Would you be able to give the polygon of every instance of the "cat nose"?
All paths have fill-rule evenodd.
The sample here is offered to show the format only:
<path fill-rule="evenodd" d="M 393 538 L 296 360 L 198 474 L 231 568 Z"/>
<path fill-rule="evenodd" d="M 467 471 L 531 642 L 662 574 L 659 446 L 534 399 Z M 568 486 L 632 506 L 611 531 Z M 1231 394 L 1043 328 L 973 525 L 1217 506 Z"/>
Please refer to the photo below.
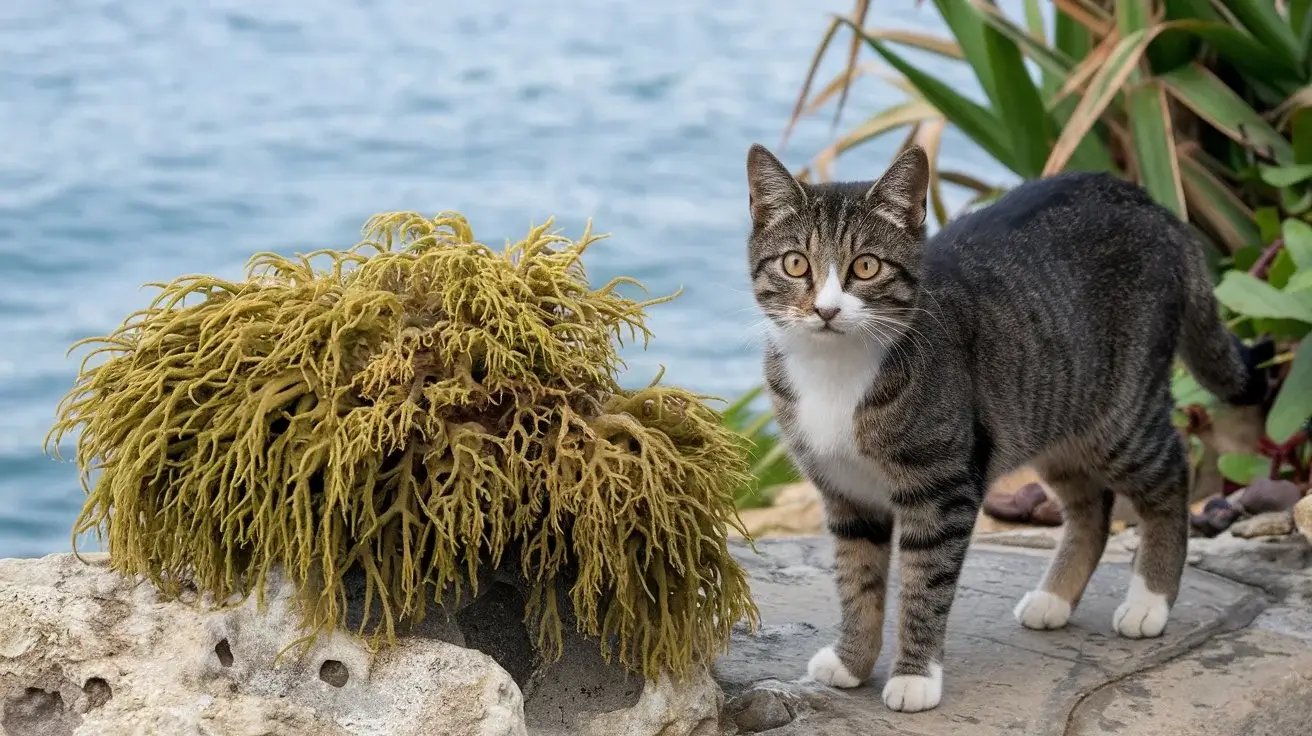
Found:
<path fill-rule="evenodd" d="M 813 308 L 816 313 L 823 321 L 828 322 L 837 316 L 840 312 L 840 307 L 822 307 L 817 305 Z"/>

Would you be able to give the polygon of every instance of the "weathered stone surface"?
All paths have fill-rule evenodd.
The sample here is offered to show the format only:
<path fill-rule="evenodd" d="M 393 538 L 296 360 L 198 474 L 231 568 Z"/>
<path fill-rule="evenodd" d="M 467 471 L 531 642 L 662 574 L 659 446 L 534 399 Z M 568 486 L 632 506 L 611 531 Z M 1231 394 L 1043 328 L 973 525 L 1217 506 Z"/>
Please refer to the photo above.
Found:
<path fill-rule="evenodd" d="M 732 697 L 730 705 L 754 702 L 754 692 L 768 689 L 793 714 L 789 723 L 758 732 L 775 736 L 885 734 L 893 736 L 1003 736 L 1071 736 L 1107 733 L 1150 734 L 1167 725 L 1189 724 L 1169 733 L 1229 736 L 1235 723 L 1284 724 L 1312 693 L 1306 679 L 1253 674 L 1258 660 L 1245 646 L 1258 646 L 1248 626 L 1268 602 L 1260 590 L 1191 568 L 1164 637 L 1153 640 L 1130 641 L 1113 634 L 1110 623 L 1131 576 L 1127 564 L 1104 560 L 1066 630 L 1047 632 L 1028 631 L 1015 623 L 1011 611 L 1016 601 L 1040 579 L 1050 555 L 978 545 L 971 551 L 950 622 L 943 704 L 936 710 L 914 714 L 891 713 L 879 696 L 896 644 L 896 600 L 891 601 L 883 654 L 871 683 L 845 692 L 806 681 L 806 663 L 817 648 L 831 642 L 836 630 L 838 606 L 832 580 L 832 547 L 826 538 L 762 540 L 758 543 L 759 557 L 745 550 L 738 556 L 748 567 L 764 624 L 757 633 L 737 632 L 732 651 L 715 663 L 715 676 Z M 1115 687 L 1159 671 L 1166 664 L 1176 676 L 1143 685 L 1172 699 L 1174 710 L 1135 711 L 1135 701 L 1117 701 Z M 1259 687 L 1273 687 L 1270 704 L 1235 711 L 1230 721 L 1213 718 L 1213 711 L 1228 698 L 1188 699 L 1188 690 L 1202 677 L 1211 678 L 1205 687 L 1223 693 L 1229 688 L 1247 689 L 1239 697 L 1258 705 L 1265 696 Z M 1292 666 L 1312 656 L 1312 642 L 1267 628 L 1260 630 L 1261 649 L 1285 651 Z M 1233 653 L 1235 668 L 1217 665 Z"/>
<path fill-rule="evenodd" d="M 758 685 L 742 693 L 729 703 L 728 710 L 740 733 L 760 733 L 785 726 L 793 720 L 793 707 L 789 704 L 796 699 L 785 689 L 778 689 L 765 685 Z"/>
<path fill-rule="evenodd" d="M 720 730 L 720 715 L 724 697 L 709 672 L 703 671 L 681 683 L 677 683 L 668 676 L 664 676 L 654 683 L 648 680 L 638 702 L 631 708 L 597 715 L 587 719 L 581 727 L 558 733 L 583 736 L 629 736 L 633 734 L 648 736 L 716 736 Z M 532 734 L 546 733 L 546 729 L 534 728 Z"/>
<path fill-rule="evenodd" d="M 1292 513 L 1288 511 L 1274 511 L 1262 513 L 1236 522 L 1228 529 L 1233 536 L 1248 539 L 1263 537 L 1275 537 L 1288 535 L 1294 531 L 1294 523 Z"/>
<path fill-rule="evenodd" d="M 823 533 L 823 517 L 822 504 L 818 491 L 810 483 L 800 482 L 777 489 L 772 505 L 764 508 L 743 509 L 739 514 L 747 531 L 755 538 L 783 536 L 808 536 Z"/>
<path fill-rule="evenodd" d="M 1079 703 L 1070 717 L 1067 734 L 1124 734 L 1128 736 L 1294 736 L 1307 733 L 1312 719 L 1312 645 L 1291 646 L 1288 638 L 1263 630 L 1246 630 L 1213 637 L 1188 655 L 1104 686 Z"/>
<path fill-rule="evenodd" d="M 1294 519 L 1296 527 L 1309 543 L 1312 543 L 1312 495 L 1308 495 L 1299 501 L 1294 508 Z"/>
<path fill-rule="evenodd" d="M 522 627 L 522 604 L 512 588 L 493 581 L 477 599 L 452 618 L 433 616 L 374 658 L 356 637 L 341 632 L 315 642 L 308 651 L 290 646 L 302 635 L 289 603 L 291 588 L 273 580 L 264 611 L 252 600 L 232 609 L 208 612 L 181 602 L 161 602 L 150 585 L 136 584 L 109 570 L 104 555 L 89 556 L 87 565 L 70 555 L 54 555 L 37 560 L 0 560 L 0 736 L 205 735 L 263 736 L 430 735 L 456 736 L 709 736 L 717 732 L 722 693 L 706 671 L 677 683 L 666 677 L 651 683 L 604 663 L 595 644 L 568 633 L 564 658 L 548 667 L 540 666 Z"/>
<path fill-rule="evenodd" d="M 0 730 L 7 736 L 34 734 L 412 734 L 445 733 L 462 736 L 525 736 L 522 695 L 510 676 L 486 654 L 430 639 L 409 639 L 372 661 L 366 648 L 352 637 L 340 635 L 315 643 L 307 653 L 296 648 L 274 659 L 299 636 L 284 588 L 275 582 L 266 612 L 256 613 L 254 600 L 230 611 L 203 613 L 182 603 L 160 603 L 150 585 L 137 585 L 107 569 L 104 557 L 91 557 L 87 566 L 68 554 L 36 560 L 0 560 L 0 699 L 3 703 Z"/>

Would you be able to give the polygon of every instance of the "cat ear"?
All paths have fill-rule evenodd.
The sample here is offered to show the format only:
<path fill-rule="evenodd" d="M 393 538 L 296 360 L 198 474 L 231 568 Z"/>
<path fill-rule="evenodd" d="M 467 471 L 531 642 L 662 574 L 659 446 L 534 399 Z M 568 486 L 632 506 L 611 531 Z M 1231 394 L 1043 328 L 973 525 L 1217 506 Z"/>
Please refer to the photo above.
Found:
<path fill-rule="evenodd" d="M 753 143 L 747 155 L 747 175 L 751 216 L 756 227 L 761 230 L 767 229 L 786 217 L 799 211 L 806 203 L 806 194 L 802 187 L 781 162 L 762 145 Z"/>
<path fill-rule="evenodd" d="M 923 225 L 926 217 L 926 198 L 929 179 L 929 165 L 926 153 L 919 145 L 913 145 L 901 154 L 889 167 L 882 177 L 867 191 L 865 198 L 873 207 L 876 214 L 902 229 L 914 229 Z"/>

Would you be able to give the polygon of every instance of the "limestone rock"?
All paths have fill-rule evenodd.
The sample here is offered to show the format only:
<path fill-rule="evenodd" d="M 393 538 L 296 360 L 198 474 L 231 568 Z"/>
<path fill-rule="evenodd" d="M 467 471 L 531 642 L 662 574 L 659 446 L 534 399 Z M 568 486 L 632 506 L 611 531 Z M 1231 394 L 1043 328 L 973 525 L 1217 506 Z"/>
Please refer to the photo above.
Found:
<path fill-rule="evenodd" d="M 778 488 L 772 505 L 768 507 L 742 510 L 740 516 L 749 533 L 756 538 L 775 536 L 804 536 L 824 533 L 822 502 L 818 492 L 810 483 L 802 482 Z"/>
<path fill-rule="evenodd" d="M 719 714 L 723 704 L 723 695 L 718 685 L 707 671 L 703 670 L 690 678 L 678 683 L 666 674 L 655 682 L 647 681 L 637 704 L 630 708 L 594 716 L 581 729 L 570 733 L 580 736 L 628 736 L 636 733 L 645 736 L 716 736 L 719 732 Z"/>
<path fill-rule="evenodd" d="M 120 734 L 450 734 L 454 736 L 526 736 L 521 692 L 511 677 L 486 654 L 431 639 L 409 638 L 372 661 L 366 646 L 352 636 L 340 634 L 315 643 L 307 652 L 293 647 L 275 662 L 279 652 L 300 637 L 286 584 L 274 582 L 265 612 L 257 612 L 254 599 L 226 611 L 206 612 L 180 602 L 162 603 L 153 590 L 110 571 L 104 556 L 93 556 L 86 565 L 70 555 L 52 555 L 41 560 L 0 560 L 0 732 L 8 736 Z"/>
<path fill-rule="evenodd" d="M 1300 500 L 1295 506 L 1293 510 L 1293 517 L 1296 527 L 1307 540 L 1310 543 L 1312 543 L 1312 494 Z"/>
<path fill-rule="evenodd" d="M 289 584 L 273 579 L 262 611 L 253 599 L 225 610 L 207 610 L 184 602 L 160 600 L 150 585 L 130 580 L 110 570 L 106 556 L 53 555 L 37 560 L 0 560 L 0 736 L 198 735 L 269 736 L 511 736 L 575 734 L 582 736 L 706 736 L 717 732 L 722 692 L 706 672 L 676 684 L 667 677 L 648 684 L 639 676 L 620 677 L 602 661 L 595 644 L 567 635 L 564 659 L 534 672 L 535 658 L 511 600 L 476 598 L 456 621 L 428 621 L 373 657 L 360 639 L 343 631 L 314 641 L 308 651 L 295 644 L 302 635 Z"/>
<path fill-rule="evenodd" d="M 1249 539 L 1259 537 L 1284 536 L 1293 532 L 1294 528 L 1293 515 L 1288 511 L 1274 511 L 1259 514 L 1236 522 L 1230 527 L 1231 534 L 1236 537 Z"/>

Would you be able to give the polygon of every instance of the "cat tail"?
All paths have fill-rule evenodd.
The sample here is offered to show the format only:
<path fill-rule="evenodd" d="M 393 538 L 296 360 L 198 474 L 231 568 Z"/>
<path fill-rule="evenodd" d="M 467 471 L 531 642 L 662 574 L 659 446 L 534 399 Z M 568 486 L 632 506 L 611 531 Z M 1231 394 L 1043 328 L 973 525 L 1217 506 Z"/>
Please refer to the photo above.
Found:
<path fill-rule="evenodd" d="M 1184 236 L 1185 284 L 1185 303 L 1179 347 L 1179 353 L 1190 372 L 1204 388 L 1226 403 L 1237 406 L 1260 405 L 1266 401 L 1269 391 L 1268 371 L 1260 366 L 1274 357 L 1275 349 L 1272 341 L 1268 337 L 1251 346 L 1246 345 L 1224 325 L 1218 314 L 1218 306 L 1202 249 L 1191 232 L 1181 226 L 1177 232 Z"/>

